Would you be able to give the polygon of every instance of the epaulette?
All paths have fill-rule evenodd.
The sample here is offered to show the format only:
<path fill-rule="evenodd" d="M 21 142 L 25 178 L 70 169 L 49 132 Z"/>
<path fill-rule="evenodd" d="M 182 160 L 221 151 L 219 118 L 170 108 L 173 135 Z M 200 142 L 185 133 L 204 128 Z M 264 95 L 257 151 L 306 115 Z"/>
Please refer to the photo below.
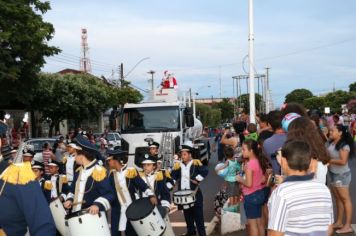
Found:
<path fill-rule="evenodd" d="M 7 167 L 0 177 L 3 181 L 8 183 L 15 184 L 22 184 L 22 185 L 26 184 L 31 181 L 35 180 L 36 177 L 32 170 L 30 162 L 26 162 L 24 163 L 12 164 L 8 167 Z"/>
<path fill-rule="evenodd" d="M 165 177 L 171 179 L 172 178 L 170 172 L 167 170 L 165 170 Z"/>
<path fill-rule="evenodd" d="M 163 176 L 163 172 L 161 171 L 159 171 L 155 173 L 155 180 L 158 181 L 162 181 L 164 179 Z"/>
<path fill-rule="evenodd" d="M 198 166 L 202 166 L 202 164 L 200 160 L 198 159 L 193 159 L 193 165 Z"/>
<path fill-rule="evenodd" d="M 44 183 L 44 189 L 48 190 L 52 190 L 53 186 L 51 181 L 50 180 L 46 180 Z"/>
<path fill-rule="evenodd" d="M 93 179 L 97 182 L 99 182 L 105 179 L 106 175 L 106 169 L 99 165 L 95 165 L 94 169 L 91 176 L 92 176 Z"/>
<path fill-rule="evenodd" d="M 139 171 L 139 174 L 142 179 L 145 175 L 144 171 Z"/>
<path fill-rule="evenodd" d="M 63 184 L 69 183 L 68 182 L 68 180 L 66 175 L 60 175 L 61 180 Z"/>
<path fill-rule="evenodd" d="M 173 170 L 177 170 L 181 168 L 180 166 L 180 162 L 176 162 L 173 167 Z"/>
<path fill-rule="evenodd" d="M 132 168 L 127 168 L 126 177 L 127 178 L 131 179 L 135 178 L 138 174 L 137 175 L 137 170 L 135 168 L 131 167 Z"/>
<path fill-rule="evenodd" d="M 80 166 L 74 171 L 76 172 L 80 172 L 83 168 L 84 167 Z"/>
<path fill-rule="evenodd" d="M 62 160 L 62 163 L 65 164 L 66 164 L 67 160 L 67 156 L 64 156 Z"/>

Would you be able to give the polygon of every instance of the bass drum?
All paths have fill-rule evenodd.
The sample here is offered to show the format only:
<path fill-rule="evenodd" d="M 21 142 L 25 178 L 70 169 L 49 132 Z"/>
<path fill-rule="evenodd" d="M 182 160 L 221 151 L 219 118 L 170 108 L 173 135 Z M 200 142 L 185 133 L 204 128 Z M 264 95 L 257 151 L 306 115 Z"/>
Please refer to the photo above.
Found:
<path fill-rule="evenodd" d="M 164 236 L 175 236 L 175 234 L 171 225 L 169 218 L 169 214 L 167 212 L 166 208 L 165 208 L 161 206 L 157 206 L 160 213 L 165 222 L 166 226 L 166 228 L 163 234 L 161 235 Z"/>
<path fill-rule="evenodd" d="M 85 209 L 80 211 L 74 212 L 66 216 L 66 224 L 69 228 L 70 234 L 72 236 L 110 236 L 110 230 L 107 221 L 106 217 L 105 212 L 100 212 L 95 215 L 90 214 L 87 209 Z"/>
<path fill-rule="evenodd" d="M 166 228 L 166 224 L 161 215 L 157 207 L 151 204 L 149 198 L 142 198 L 137 200 L 130 204 L 126 211 L 126 214 L 128 221 L 129 219 L 138 236 L 159 236 L 163 234 Z"/>
<path fill-rule="evenodd" d="M 66 212 L 61 201 L 57 198 L 51 202 L 49 206 L 55 223 L 57 230 L 64 236 L 68 236 L 69 234 L 69 230 L 65 223 L 65 220 Z"/>

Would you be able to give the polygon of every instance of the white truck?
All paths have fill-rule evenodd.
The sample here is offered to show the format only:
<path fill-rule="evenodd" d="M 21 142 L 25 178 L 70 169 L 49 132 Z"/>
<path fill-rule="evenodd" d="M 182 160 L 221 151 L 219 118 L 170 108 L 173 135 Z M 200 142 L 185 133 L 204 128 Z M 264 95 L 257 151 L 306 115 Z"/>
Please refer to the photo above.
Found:
<path fill-rule="evenodd" d="M 180 145 L 188 142 L 192 142 L 195 149 L 193 157 L 201 160 L 204 165 L 208 163 L 210 155 L 210 146 L 208 138 L 202 137 L 202 124 L 195 116 L 190 105 L 186 101 L 185 97 L 179 99 L 177 89 L 162 89 L 158 91 L 151 91 L 150 95 L 146 101 L 138 104 L 125 104 L 121 110 L 121 125 L 120 129 L 122 138 L 121 143 L 121 148 L 128 152 L 128 162 L 129 166 L 139 166 L 144 154 L 148 153 L 148 141 L 154 141 L 160 143 L 159 154 L 162 155 L 164 168 L 170 168 L 174 163 L 174 157 L 178 152 Z"/>

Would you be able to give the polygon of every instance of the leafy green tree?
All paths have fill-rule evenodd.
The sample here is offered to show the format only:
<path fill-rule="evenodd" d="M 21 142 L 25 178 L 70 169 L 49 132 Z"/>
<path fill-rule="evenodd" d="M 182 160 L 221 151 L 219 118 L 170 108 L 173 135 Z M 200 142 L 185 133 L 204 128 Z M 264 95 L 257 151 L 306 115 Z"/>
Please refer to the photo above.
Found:
<path fill-rule="evenodd" d="M 343 91 L 339 90 L 334 92 L 328 93 L 325 97 L 325 105 L 326 107 L 330 107 L 332 112 L 338 112 L 342 110 L 341 105 L 349 103 L 347 102 L 353 98 L 355 98 L 352 96 L 355 96 L 355 93 L 349 93 L 345 91 Z"/>
<path fill-rule="evenodd" d="M 117 88 L 107 84 L 98 78 L 88 74 L 68 74 L 64 75 L 56 74 L 45 74 L 43 73 L 38 75 L 38 82 L 35 88 L 35 96 L 31 98 L 32 109 L 42 112 L 43 119 L 50 118 L 50 136 L 52 133 L 53 128 L 58 126 L 59 123 L 65 119 L 73 119 L 78 126 L 83 119 L 96 118 L 104 111 L 123 102 L 137 102 L 142 99 L 142 95 L 137 91 L 130 88 Z"/>
<path fill-rule="evenodd" d="M 318 110 L 323 111 L 323 109 L 325 106 L 325 98 L 323 97 L 312 97 L 304 100 L 303 105 L 308 109 L 320 109 Z"/>
<path fill-rule="evenodd" d="M 285 100 L 286 103 L 294 102 L 298 103 L 303 104 L 303 101 L 306 99 L 313 97 L 313 96 L 312 92 L 306 89 L 296 89 L 286 95 Z"/>
<path fill-rule="evenodd" d="M 355 82 L 349 85 L 349 91 L 352 92 L 356 92 L 356 82 Z"/>
<path fill-rule="evenodd" d="M 241 94 L 237 99 L 237 105 L 238 103 L 241 109 L 242 107 L 244 111 L 249 112 L 249 94 Z M 264 104 L 262 97 L 260 94 L 255 94 L 255 103 L 256 111 L 261 111 Z"/>
<path fill-rule="evenodd" d="M 212 108 L 212 106 L 205 104 L 198 104 L 200 103 L 196 104 L 197 115 L 201 121 L 204 126 L 212 127 L 216 127 L 220 124 L 221 118 L 221 111 L 218 109 L 216 109 Z"/>
<path fill-rule="evenodd" d="M 1 86 L 0 101 L 0 105 L 7 105 L 15 101 L 29 106 L 29 98 L 34 94 L 32 89 L 37 81 L 36 76 L 45 62 L 45 57 L 53 55 L 59 52 L 59 49 L 48 45 L 49 40 L 53 37 L 54 31 L 52 24 L 43 21 L 42 17 L 50 8 L 49 2 L 42 2 L 38 0 L 18 0 L 14 1 L 0 0 L 0 82 Z"/>
<path fill-rule="evenodd" d="M 213 104 L 213 108 L 218 109 L 221 111 L 221 119 L 224 120 L 229 120 L 233 118 L 234 114 L 234 105 L 230 102 L 228 98 L 223 98 L 223 100 L 221 102 Z"/>

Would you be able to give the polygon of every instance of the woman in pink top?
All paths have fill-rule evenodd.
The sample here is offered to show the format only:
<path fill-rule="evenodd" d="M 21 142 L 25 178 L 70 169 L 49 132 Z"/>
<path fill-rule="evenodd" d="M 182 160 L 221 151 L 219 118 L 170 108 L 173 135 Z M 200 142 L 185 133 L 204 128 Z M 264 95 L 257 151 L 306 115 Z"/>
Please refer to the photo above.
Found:
<path fill-rule="evenodd" d="M 266 195 L 264 190 L 265 174 L 268 166 L 267 163 L 267 159 L 263 156 L 261 151 L 258 147 L 258 143 L 253 140 L 245 140 L 242 146 L 242 154 L 246 161 L 244 172 L 244 176 L 237 175 L 236 180 L 241 184 L 244 197 L 244 207 L 247 219 L 248 227 L 248 231 L 250 236 L 265 236 L 265 230 L 261 219 L 262 215 L 262 207 L 265 201 Z"/>

